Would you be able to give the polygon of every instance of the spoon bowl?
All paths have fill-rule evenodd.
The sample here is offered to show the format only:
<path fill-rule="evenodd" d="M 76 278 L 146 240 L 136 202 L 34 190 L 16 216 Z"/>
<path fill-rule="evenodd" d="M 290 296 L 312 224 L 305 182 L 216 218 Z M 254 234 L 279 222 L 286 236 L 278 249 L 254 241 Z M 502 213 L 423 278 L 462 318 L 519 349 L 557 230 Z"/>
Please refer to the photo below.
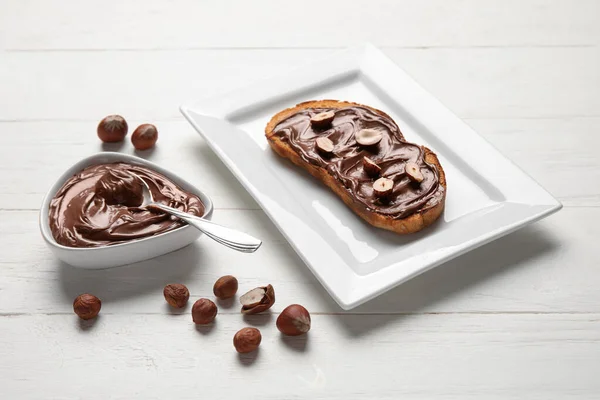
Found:
<path fill-rule="evenodd" d="M 222 226 L 210 221 L 192 214 L 187 213 L 177 209 L 158 202 L 154 201 L 151 190 L 145 181 L 139 175 L 131 174 L 141 182 L 143 191 L 143 202 L 140 208 L 154 208 L 175 216 L 181 219 L 190 225 L 199 230 L 215 241 L 225 246 L 241 252 L 251 253 L 256 251 L 261 246 L 262 242 L 256 238 L 243 232 Z"/>

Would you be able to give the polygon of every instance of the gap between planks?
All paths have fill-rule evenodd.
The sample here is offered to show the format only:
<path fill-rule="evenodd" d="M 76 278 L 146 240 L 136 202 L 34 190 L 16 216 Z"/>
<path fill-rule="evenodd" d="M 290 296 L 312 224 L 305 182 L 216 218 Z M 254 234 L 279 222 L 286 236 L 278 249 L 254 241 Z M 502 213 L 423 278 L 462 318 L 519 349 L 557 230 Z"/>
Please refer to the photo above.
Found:
<path fill-rule="evenodd" d="M 310 312 L 311 316 L 394 316 L 429 315 L 433 316 L 438 315 L 442 316 L 451 315 L 485 315 L 490 316 L 497 315 L 501 316 L 514 315 L 596 315 L 600 317 L 600 313 L 591 311 L 460 311 L 454 312 L 450 311 L 442 312 L 363 312 L 341 311 L 339 312 Z M 25 312 L 1 312 L 0 317 L 37 316 L 41 315 L 48 316 L 56 316 L 73 315 L 73 312 L 42 312 L 38 313 L 32 312 L 27 313 Z M 128 315 L 165 315 L 165 312 L 147 312 L 117 313 L 103 312 L 102 315 L 115 315 L 119 316 Z M 239 316 L 241 312 L 219 312 L 218 316 Z M 281 313 L 272 313 L 270 314 L 256 314 L 252 316 L 257 317 L 271 315 L 278 315 Z M 179 315 L 183 315 L 188 314 L 190 310 L 186 307 Z"/>

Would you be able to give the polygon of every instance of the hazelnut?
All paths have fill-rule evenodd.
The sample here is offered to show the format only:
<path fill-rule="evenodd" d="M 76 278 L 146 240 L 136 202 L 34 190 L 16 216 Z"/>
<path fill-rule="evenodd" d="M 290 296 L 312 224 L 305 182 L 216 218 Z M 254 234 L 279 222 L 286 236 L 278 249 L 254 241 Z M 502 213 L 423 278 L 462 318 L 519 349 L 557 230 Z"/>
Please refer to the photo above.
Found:
<path fill-rule="evenodd" d="M 297 304 L 292 304 L 284 309 L 276 320 L 276 325 L 279 331 L 285 335 L 294 336 L 303 334 L 309 331 L 311 326 L 311 320 L 310 315 L 306 309 L 302 306 Z"/>
<path fill-rule="evenodd" d="M 312 117 L 311 117 L 310 121 L 312 126 L 316 128 L 325 128 L 329 126 L 332 122 L 336 114 L 332 111 L 326 111 L 317 114 Z"/>
<path fill-rule="evenodd" d="M 374 192 L 377 197 L 384 198 L 388 196 L 392 193 L 393 189 L 394 181 L 388 178 L 383 177 L 376 180 L 373 184 L 373 188 Z"/>
<path fill-rule="evenodd" d="M 233 297 L 236 293 L 238 289 L 238 281 L 234 276 L 230 275 L 226 275 L 218 279 L 215 283 L 213 287 L 213 292 L 216 297 L 220 299 L 227 299 Z"/>
<path fill-rule="evenodd" d="M 325 154 L 330 154 L 332 153 L 334 149 L 334 145 L 333 143 L 329 138 L 325 137 L 320 137 L 316 139 L 315 144 L 316 148 L 320 151 Z"/>
<path fill-rule="evenodd" d="M 97 128 L 97 133 L 99 138 L 104 142 L 118 142 L 122 141 L 125 137 L 128 131 L 128 125 L 126 121 L 122 116 L 118 115 L 109 115 L 102 119 L 99 124 Z"/>
<path fill-rule="evenodd" d="M 209 324 L 214 320 L 218 310 L 214 302 L 208 299 L 202 298 L 195 302 L 192 308 L 192 316 L 194 324 Z"/>
<path fill-rule="evenodd" d="M 422 182 L 424 178 L 417 163 L 408 161 L 405 166 L 405 171 L 408 176 L 413 182 L 417 182 L 418 183 Z"/>
<path fill-rule="evenodd" d="M 136 128 L 132 135 L 131 140 L 134 147 L 138 150 L 146 150 L 154 146 L 157 141 L 158 137 L 158 133 L 157 129 L 154 125 L 150 124 L 142 124 Z"/>
<path fill-rule="evenodd" d="M 366 146 L 371 146 L 376 144 L 380 142 L 383 136 L 379 130 L 373 129 L 362 129 L 355 134 L 355 138 L 357 142 L 361 145 Z"/>
<path fill-rule="evenodd" d="M 260 287 L 253 289 L 240 297 L 240 302 L 242 306 L 241 312 L 245 314 L 255 314 L 268 310 L 275 302 L 275 296 L 273 287 L 270 284 L 265 287 Z"/>
<path fill-rule="evenodd" d="M 181 284 L 169 284 L 164 287 L 163 293 L 167 303 L 173 307 L 177 308 L 181 308 L 185 307 L 188 301 L 190 294 L 188 289 L 185 285 Z"/>
<path fill-rule="evenodd" d="M 81 294 L 74 300 L 73 307 L 74 311 L 81 319 L 88 320 L 94 318 L 99 314 L 101 307 L 101 300 L 97 297 L 93 295 L 89 294 Z"/>
<path fill-rule="evenodd" d="M 261 333 L 258 329 L 250 327 L 246 327 L 241 329 L 234 335 L 233 342 L 235 348 L 238 353 L 248 353 L 258 349 L 262 339 Z"/>
<path fill-rule="evenodd" d="M 363 157 L 363 167 L 365 171 L 369 176 L 376 177 L 380 174 L 382 168 L 373 161 L 367 157 Z"/>

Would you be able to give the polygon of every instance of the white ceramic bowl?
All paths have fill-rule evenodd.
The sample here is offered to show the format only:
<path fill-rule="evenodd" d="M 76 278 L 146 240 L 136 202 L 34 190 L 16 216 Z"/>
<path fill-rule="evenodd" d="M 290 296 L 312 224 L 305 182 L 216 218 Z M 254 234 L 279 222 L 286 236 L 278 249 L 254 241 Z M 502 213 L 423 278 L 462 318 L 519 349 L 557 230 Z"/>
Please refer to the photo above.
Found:
<path fill-rule="evenodd" d="M 113 245 L 89 248 L 76 248 L 64 246 L 57 243 L 53 237 L 49 224 L 48 216 L 50 201 L 66 180 L 86 167 L 103 163 L 124 162 L 145 166 L 164 175 L 176 183 L 183 189 L 197 195 L 205 205 L 204 218 L 210 219 L 212 215 L 213 205 L 209 197 L 189 183 L 171 172 L 153 163 L 138 157 L 112 152 L 102 152 L 83 159 L 68 169 L 56 182 L 50 189 L 43 200 L 39 222 L 42 235 L 49 247 L 57 257 L 67 263 L 77 267 L 89 269 L 100 269 L 114 267 L 137 262 L 168 253 L 186 246 L 195 241 L 202 234 L 199 230 L 188 225 L 154 236 Z"/>

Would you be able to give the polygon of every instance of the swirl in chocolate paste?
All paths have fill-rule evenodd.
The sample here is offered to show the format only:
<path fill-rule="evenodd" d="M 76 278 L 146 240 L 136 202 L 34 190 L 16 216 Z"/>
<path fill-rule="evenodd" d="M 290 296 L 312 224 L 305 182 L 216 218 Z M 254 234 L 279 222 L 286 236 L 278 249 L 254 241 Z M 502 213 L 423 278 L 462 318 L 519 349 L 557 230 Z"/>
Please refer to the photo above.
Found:
<path fill-rule="evenodd" d="M 305 162 L 324 168 L 345 187 L 355 200 L 369 211 L 395 218 L 404 218 L 418 211 L 423 211 L 436 205 L 443 199 L 444 188 L 439 182 L 439 175 L 435 166 L 426 162 L 424 149 L 418 145 L 406 142 L 399 128 L 390 118 L 363 107 L 353 106 L 338 109 L 320 108 L 303 110 L 285 119 L 274 128 L 274 132 L 281 140 L 286 141 Z M 393 193 L 384 200 L 378 198 L 373 191 L 373 183 L 375 179 L 365 172 L 362 161 L 365 156 L 376 162 L 381 168 L 380 176 L 392 179 L 394 183 Z M 375 129 L 382 132 L 383 138 L 376 146 L 360 146 L 355 139 L 355 134 L 362 129 Z M 330 126 L 323 130 L 313 128 L 310 121 L 311 117 L 324 111 L 333 111 L 335 116 Z M 405 172 L 405 166 L 408 161 L 417 163 L 424 178 L 420 184 L 413 183 Z M 335 145 L 332 156 L 321 154 L 315 146 L 315 139 L 323 136 L 329 138 Z"/>
<path fill-rule="evenodd" d="M 60 244 L 71 247 L 95 247 L 115 244 L 159 234 L 183 226 L 185 222 L 159 211 L 149 211 L 138 207 L 142 204 L 142 186 L 132 174 L 139 176 L 147 183 L 156 201 L 195 215 L 203 215 L 205 207 L 197 196 L 183 190 L 165 176 L 143 166 L 120 163 L 111 163 L 92 166 L 86 168 L 66 181 L 51 201 L 49 212 L 49 224 L 54 238 Z"/>
<path fill-rule="evenodd" d="M 96 183 L 95 188 L 96 195 L 102 197 L 108 205 L 116 205 L 120 204 L 129 207 L 139 207 L 143 202 L 143 187 L 135 176 L 119 169 L 110 169 L 100 177 Z"/>

